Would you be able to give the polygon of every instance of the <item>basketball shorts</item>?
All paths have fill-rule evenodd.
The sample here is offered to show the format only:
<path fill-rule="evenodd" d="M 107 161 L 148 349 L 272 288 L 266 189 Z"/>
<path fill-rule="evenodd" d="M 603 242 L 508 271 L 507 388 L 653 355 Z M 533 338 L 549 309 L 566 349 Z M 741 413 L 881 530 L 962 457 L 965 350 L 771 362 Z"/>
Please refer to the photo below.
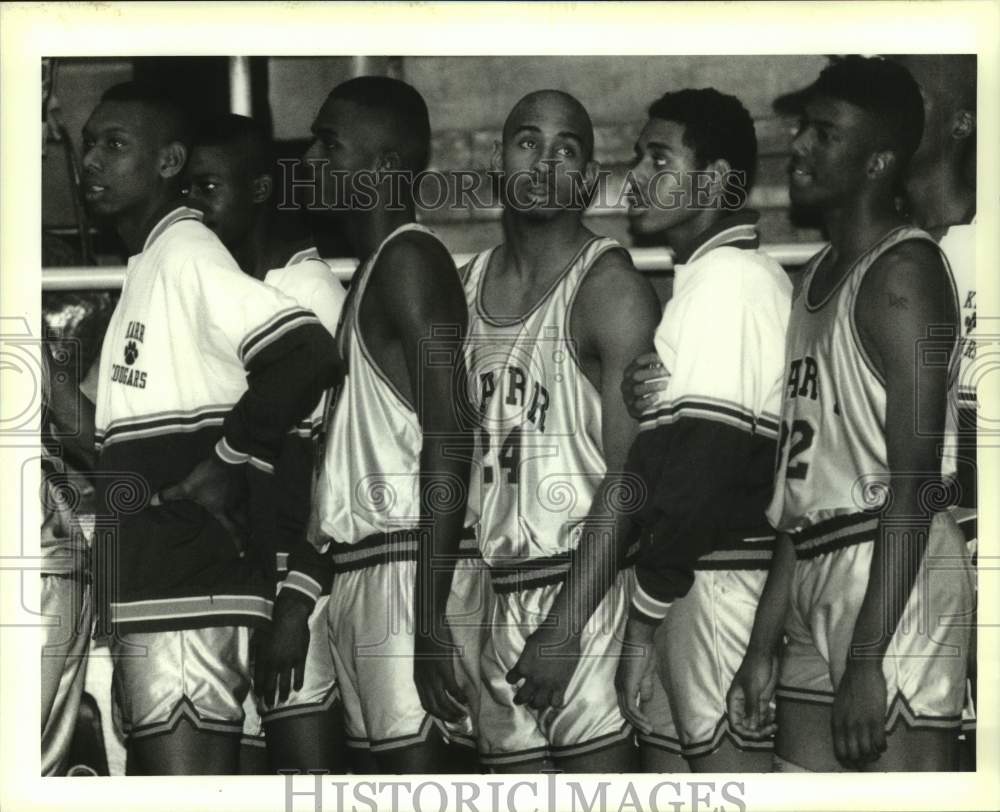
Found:
<path fill-rule="evenodd" d="M 565 707 L 539 712 L 525 705 L 513 704 L 517 687 L 508 683 L 505 677 L 523 652 L 526 640 L 545 618 L 563 583 L 553 583 L 526 589 L 505 590 L 495 581 L 495 595 L 489 630 L 481 661 L 483 688 L 480 707 L 480 760 L 486 766 L 512 766 L 551 758 L 558 759 L 595 753 L 629 739 L 633 730 L 620 712 L 615 686 L 615 679 L 628 607 L 626 588 L 628 572 L 620 572 L 612 587 L 588 622 L 581 637 L 581 656 L 565 693 Z"/>
<path fill-rule="evenodd" d="M 742 662 L 749 640 L 757 607 L 767 576 L 765 570 L 705 570 L 697 570 L 690 592 L 672 603 L 654 638 L 654 651 L 659 679 L 654 682 L 652 699 L 642 708 L 653 726 L 652 733 L 637 736 L 642 745 L 655 747 L 690 759 L 711 754 L 726 738 L 739 749 L 750 751 L 772 751 L 774 742 L 746 739 L 729 727 L 726 702 L 726 696 L 734 675 Z"/>
<path fill-rule="evenodd" d="M 47 545 L 43 543 L 42 551 L 47 567 L 42 573 L 41 594 L 41 615 L 46 618 L 41 653 L 41 775 L 48 776 L 63 774 L 76 725 L 77 715 L 84 686 L 93 614 L 91 590 L 86 573 L 78 564 L 86 548 L 71 549 L 66 545 Z"/>
<path fill-rule="evenodd" d="M 474 619 L 486 610 L 476 576 L 479 568 L 469 565 L 457 566 L 447 610 L 448 619 L 459 621 L 454 635 L 462 656 L 456 658 L 456 678 L 470 700 L 472 714 L 460 723 L 447 723 L 434 718 L 423 709 L 413 678 L 414 658 L 414 595 L 416 572 L 416 540 L 411 534 L 399 533 L 365 540 L 334 554 L 335 577 L 328 607 L 328 630 L 344 712 L 347 746 L 377 753 L 413 746 L 426 740 L 432 727 L 436 727 L 446 740 L 471 746 L 475 740 L 475 700 L 478 686 L 469 679 L 470 666 L 478 654 L 479 627 Z"/>
<path fill-rule="evenodd" d="M 262 723 L 325 712 L 335 704 L 339 696 L 328 628 L 328 595 L 323 595 L 318 599 L 308 620 L 310 639 L 305 664 L 302 687 L 298 690 L 292 689 L 285 701 L 269 702 L 252 687 L 247 699 L 244 703 L 245 717 L 243 728 L 244 744 L 263 745 L 264 730 Z"/>
<path fill-rule="evenodd" d="M 113 707 L 119 732 L 125 737 L 144 737 L 168 734 L 175 729 L 182 718 L 203 732 L 239 735 L 244 721 L 243 704 L 250 686 L 249 647 L 251 631 L 248 627 L 212 627 L 186 630 L 124 634 L 113 641 L 114 672 L 112 681 Z"/>
<path fill-rule="evenodd" d="M 883 671 L 887 687 L 887 732 L 901 722 L 912 728 L 959 728 L 966 695 L 966 659 L 970 636 L 973 604 L 973 579 L 965 539 L 950 512 L 936 513 L 931 525 L 926 553 L 903 615 L 883 659 Z M 874 541 L 862 541 L 811 557 L 804 557 L 799 550 L 793 580 L 790 611 L 786 626 L 787 644 L 782 660 L 777 696 L 780 701 L 795 701 L 831 705 L 835 690 L 844 672 L 857 616 L 867 587 Z"/>

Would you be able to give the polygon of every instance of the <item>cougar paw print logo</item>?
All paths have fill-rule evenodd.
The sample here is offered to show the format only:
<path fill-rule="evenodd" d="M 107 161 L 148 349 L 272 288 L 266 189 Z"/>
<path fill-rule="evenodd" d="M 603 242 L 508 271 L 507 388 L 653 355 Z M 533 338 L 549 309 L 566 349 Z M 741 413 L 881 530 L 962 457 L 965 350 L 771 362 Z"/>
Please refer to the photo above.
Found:
<path fill-rule="evenodd" d="M 128 341 L 125 347 L 124 354 L 124 359 L 128 365 L 132 365 L 137 358 L 139 353 L 135 341 Z"/>

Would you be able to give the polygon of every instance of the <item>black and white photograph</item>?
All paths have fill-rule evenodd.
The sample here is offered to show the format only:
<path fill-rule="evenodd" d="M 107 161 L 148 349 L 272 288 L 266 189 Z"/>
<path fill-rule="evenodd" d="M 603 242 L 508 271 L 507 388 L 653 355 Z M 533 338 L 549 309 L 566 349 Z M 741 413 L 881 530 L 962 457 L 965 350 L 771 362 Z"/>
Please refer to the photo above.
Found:
<path fill-rule="evenodd" d="M 102 35 L 72 51 L 72 23 L 53 3 L 38 28 L 64 31 L 17 51 L 17 84 L 37 117 L 3 116 L 24 151 L 4 150 L 3 240 L 16 239 L 20 272 L 4 251 L 1 349 L 4 522 L 4 672 L 38 684 L 18 704 L 17 772 L 10 809 L 35 808 L 22 786 L 38 785 L 61 808 L 124 808 L 135 780 L 158 788 L 149 808 L 677 810 L 992 808 L 998 803 L 996 539 L 989 478 L 996 465 L 996 64 L 997 3 L 957 3 L 936 47 L 926 4 L 874 3 L 868 35 L 732 47 L 756 29 L 730 4 L 519 4 L 480 4 L 328 4 L 233 4 L 120 4 L 80 8 L 82 30 L 121 26 L 118 50 Z M 554 34 L 549 47 L 506 54 L 498 40 L 534 20 Z M 806 30 L 811 7 L 851 6 L 860 26 L 869 4 L 759 4 L 781 27 L 780 5 Z M 193 47 L 153 34 L 153 8 L 172 35 L 207 14 Z M 735 21 L 716 47 L 704 32 L 729 8 Z M 651 51 L 647 21 L 677 28 Z M 572 13 L 597 36 L 574 48 Z M 632 12 L 640 50 L 618 37 Z M 915 791 L 938 784 L 954 801 Z M 479 41 L 445 45 L 473 28 Z"/>

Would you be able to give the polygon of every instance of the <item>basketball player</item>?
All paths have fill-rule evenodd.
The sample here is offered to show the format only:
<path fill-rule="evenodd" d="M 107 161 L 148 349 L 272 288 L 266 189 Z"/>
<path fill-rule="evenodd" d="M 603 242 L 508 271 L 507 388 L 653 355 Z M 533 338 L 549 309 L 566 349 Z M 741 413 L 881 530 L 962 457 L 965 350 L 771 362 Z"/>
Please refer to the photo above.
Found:
<path fill-rule="evenodd" d="M 306 539 L 311 495 L 315 440 L 322 423 L 322 403 L 317 403 L 311 415 L 286 437 L 276 464 L 275 488 L 270 490 L 258 512 L 277 549 L 276 567 L 281 581 L 270 630 L 258 630 L 253 639 L 255 670 L 253 691 L 260 707 L 250 709 L 244 729 L 253 743 L 265 747 L 271 772 L 282 769 L 342 771 L 342 717 L 326 624 L 326 610 L 332 571 Z M 191 206 L 205 213 L 204 223 L 213 230 L 247 273 L 280 290 L 317 315 L 333 337 L 346 293 L 314 249 L 299 251 L 283 266 L 267 272 L 268 257 L 282 254 L 270 228 L 273 180 L 270 158 L 271 145 L 262 127 L 251 118 L 227 114 L 202 123 L 185 170 L 184 193 Z"/>
<path fill-rule="evenodd" d="M 249 628 L 268 622 L 274 597 L 273 549 L 245 532 L 244 495 L 266 493 L 283 439 L 294 423 L 306 415 L 336 372 L 336 347 L 318 319 L 286 296 L 244 274 L 215 235 L 200 222 L 201 213 L 177 204 L 180 178 L 188 155 L 191 131 L 184 113 L 164 93 L 133 82 L 107 90 L 84 128 L 85 195 L 90 211 L 114 224 L 130 255 L 122 296 L 110 322 L 102 349 L 96 407 L 96 438 L 101 487 L 103 539 L 104 619 L 114 628 L 114 696 L 129 745 L 130 773 L 225 774 L 236 770 L 243 701 L 249 685 Z"/>
<path fill-rule="evenodd" d="M 946 770 L 956 768 L 956 735 L 964 698 L 972 583 L 962 535 L 946 506 L 940 452 L 953 369 L 958 312 L 953 280 L 940 251 L 929 234 L 906 224 L 894 205 L 894 194 L 920 141 L 924 112 L 917 84 L 903 68 L 885 60 L 849 56 L 827 67 L 804 94 L 801 127 L 793 143 L 790 186 L 792 202 L 819 210 L 831 242 L 809 264 L 793 306 L 786 348 L 786 375 L 776 483 L 768 518 L 783 534 L 759 608 L 750 647 L 731 689 L 730 713 L 742 702 L 748 726 L 761 725 L 781 630 L 775 620 L 787 607 L 786 644 L 778 679 L 776 760 L 779 770 Z"/>
<path fill-rule="evenodd" d="M 359 77 L 335 87 L 316 115 L 308 158 L 314 164 L 318 203 L 327 209 L 329 225 L 340 224 L 361 264 L 354 278 L 337 338 L 348 368 L 345 383 L 327 427 L 327 442 L 314 499 L 319 536 L 332 543 L 335 577 L 329 604 L 329 630 L 344 708 L 348 746 L 369 753 L 368 769 L 384 773 L 436 773 L 453 771 L 445 737 L 471 735 L 471 700 L 456 676 L 456 654 L 445 613 L 454 606 L 452 584 L 463 533 L 472 442 L 471 431 L 461 428 L 464 369 L 461 349 L 467 322 L 459 277 L 447 248 L 427 229 L 416 224 L 412 180 L 427 164 L 431 131 L 426 105 L 415 88 L 386 77 Z"/>
<path fill-rule="evenodd" d="M 975 384 L 976 326 L 975 224 L 976 220 L 976 57 L 972 55 L 903 55 L 890 58 L 904 66 L 918 82 L 924 102 L 925 122 L 923 137 L 910 165 L 905 182 L 907 206 L 912 219 L 936 239 L 948 261 L 957 285 L 962 319 L 957 409 L 954 416 L 957 424 L 957 446 L 944 452 L 956 456 L 959 512 L 955 513 L 967 538 L 974 568 L 977 560 L 977 396 Z M 975 767 L 976 626 L 973 622 L 969 656 L 969 695 L 962 725 L 966 746 L 962 749 L 968 766 Z"/>
<path fill-rule="evenodd" d="M 644 767 L 652 772 L 675 768 L 667 754 L 683 755 L 693 772 L 764 772 L 772 766 L 772 742 L 743 736 L 728 723 L 725 694 L 745 652 L 774 541 L 764 514 L 771 495 L 791 283 L 779 264 L 758 250 L 757 213 L 745 208 L 755 171 L 757 144 L 753 121 L 739 100 L 710 88 L 667 93 L 649 108 L 649 119 L 636 145 L 629 224 L 634 234 L 657 236 L 673 249 L 676 268 L 673 291 L 655 335 L 660 378 L 667 378 L 665 390 L 653 403 L 646 399 L 639 408 L 640 433 L 631 450 L 629 468 L 646 482 L 647 501 L 636 521 L 642 528 L 635 570 L 636 584 L 618 677 L 623 712 L 638 722 Z M 627 402 L 636 399 L 630 374 L 622 386 Z M 636 701 L 646 676 L 645 703 Z"/>
<path fill-rule="evenodd" d="M 544 90 L 523 97 L 508 116 L 494 154 L 494 168 L 502 173 L 504 243 L 472 259 L 463 276 L 471 316 L 468 365 L 481 425 L 480 544 L 496 595 L 482 660 L 480 760 L 495 771 L 533 772 L 550 763 L 567 772 L 630 772 L 634 758 L 629 726 L 619 711 L 613 684 L 626 605 L 623 576 L 617 573 L 617 553 L 623 530 L 628 486 L 621 474 L 635 428 L 618 390 L 622 372 L 632 358 L 649 348 L 657 313 L 656 296 L 617 242 L 596 235 L 581 223 L 586 193 L 597 178 L 592 123 L 578 100 L 560 91 Z"/>

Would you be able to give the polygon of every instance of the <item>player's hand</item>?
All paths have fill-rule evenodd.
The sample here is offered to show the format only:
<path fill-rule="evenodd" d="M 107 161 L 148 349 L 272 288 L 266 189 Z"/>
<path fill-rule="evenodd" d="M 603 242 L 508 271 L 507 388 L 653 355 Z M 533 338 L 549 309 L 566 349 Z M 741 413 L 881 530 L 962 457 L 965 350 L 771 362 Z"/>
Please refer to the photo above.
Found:
<path fill-rule="evenodd" d="M 262 697 L 265 705 L 272 708 L 277 701 L 286 701 L 292 688 L 297 691 L 302 689 L 306 659 L 310 640 L 308 620 L 310 612 L 307 603 L 294 598 L 282 598 L 280 592 L 274 608 L 271 626 L 254 632 L 253 639 L 255 655 L 254 689 L 258 696 Z"/>
<path fill-rule="evenodd" d="M 216 455 L 212 454 L 209 458 L 199 464 L 179 483 L 164 488 L 150 501 L 153 506 L 171 501 L 190 500 L 201 506 L 227 530 L 238 550 L 242 552 L 245 546 L 244 541 L 247 534 L 246 505 L 246 484 L 244 467 L 223 463 Z"/>
<path fill-rule="evenodd" d="M 507 682 L 514 686 L 523 680 L 514 697 L 514 704 L 526 704 L 535 710 L 542 711 L 550 707 L 558 709 L 565 707 L 565 697 L 566 689 L 577 667 L 581 653 L 579 636 L 572 634 L 559 624 L 540 627 L 528 637 L 523 651 L 516 664 L 506 675 Z"/>
<path fill-rule="evenodd" d="M 773 653 L 754 652 L 748 650 L 739 668 L 736 672 L 726 698 L 729 722 L 737 733 L 750 739 L 764 739 L 774 735 L 776 731 L 774 708 L 772 702 L 776 688 L 778 673 L 778 657 Z"/>
<path fill-rule="evenodd" d="M 885 727 L 887 691 L 880 658 L 850 660 L 836 692 L 832 709 L 831 721 L 835 755 L 842 764 L 852 767 L 876 761 L 886 749 Z"/>
<path fill-rule="evenodd" d="M 656 662 L 653 650 L 653 640 L 655 629 L 653 625 L 634 620 L 629 620 L 626 629 L 622 653 L 618 663 L 615 682 L 619 706 L 624 717 L 645 734 L 652 732 L 652 724 L 642 710 L 642 706 L 652 698 L 656 673 Z"/>
<path fill-rule="evenodd" d="M 643 413 L 655 400 L 656 394 L 666 389 L 670 374 L 654 351 L 637 357 L 624 371 L 621 386 L 622 395 L 630 415 L 636 420 L 640 419 Z"/>
<path fill-rule="evenodd" d="M 422 706 L 431 715 L 443 721 L 458 723 L 468 716 L 467 697 L 458 684 L 455 674 L 455 662 L 456 650 L 448 624 L 443 622 L 436 625 L 435 629 L 425 634 L 417 632 L 415 639 L 414 679 Z"/>

